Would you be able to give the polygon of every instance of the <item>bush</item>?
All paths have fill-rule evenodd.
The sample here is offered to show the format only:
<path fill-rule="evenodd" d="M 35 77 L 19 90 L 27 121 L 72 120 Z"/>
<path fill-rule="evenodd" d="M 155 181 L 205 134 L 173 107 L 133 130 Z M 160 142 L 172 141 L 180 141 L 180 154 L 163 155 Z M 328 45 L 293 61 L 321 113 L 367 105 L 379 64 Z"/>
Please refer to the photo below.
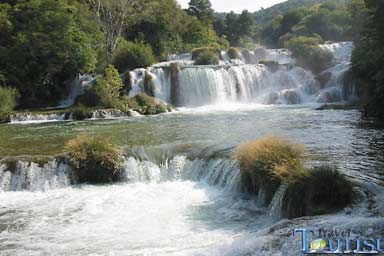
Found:
<path fill-rule="evenodd" d="M 245 192 L 256 194 L 261 191 L 265 192 L 266 196 L 266 203 L 270 202 L 276 190 L 281 183 L 291 183 L 293 182 L 304 174 L 304 169 L 301 162 L 303 147 L 300 145 L 292 143 L 286 140 L 275 137 L 267 137 L 240 145 L 236 150 L 235 155 L 239 162 L 242 179 L 242 185 Z"/>
<path fill-rule="evenodd" d="M 192 59 L 195 60 L 202 54 L 209 52 L 216 56 L 219 60 L 221 57 L 221 49 L 219 47 L 209 46 L 211 47 L 206 47 L 196 48 L 192 50 Z"/>
<path fill-rule="evenodd" d="M 96 96 L 98 100 L 100 107 L 114 107 L 117 105 L 120 95 L 120 91 L 123 87 L 123 83 L 117 70 L 113 65 L 108 65 L 104 72 L 103 78 L 98 78 L 96 85 L 93 89 Z"/>
<path fill-rule="evenodd" d="M 139 94 L 135 96 L 130 98 L 124 97 L 120 102 L 119 107 L 123 112 L 127 112 L 128 110 L 132 109 L 138 112 L 143 115 L 151 115 L 169 112 L 172 111 L 172 106 L 170 106 L 170 105 L 160 101 L 153 97 L 149 96 L 145 94 Z"/>
<path fill-rule="evenodd" d="M 119 45 L 119 46 L 114 55 L 112 63 L 118 69 L 120 73 L 122 73 L 128 70 L 132 70 L 138 68 L 145 68 L 150 66 L 157 61 L 152 51 L 152 47 L 143 43 L 137 43 L 129 42 L 122 40 Z"/>
<path fill-rule="evenodd" d="M 16 107 L 17 101 L 19 97 L 19 94 L 17 90 L 13 88 L 4 87 L 0 87 L 0 123 L 2 119 L 3 120 L 7 120 L 8 118 L 8 114 Z"/>
<path fill-rule="evenodd" d="M 195 60 L 195 65 L 218 65 L 219 63 L 219 59 L 216 54 L 210 51 L 203 51 L 205 52 L 201 52 Z"/>
<path fill-rule="evenodd" d="M 307 172 L 307 175 L 299 177 L 295 182 L 289 184 L 283 199 L 283 213 L 284 217 L 293 218 L 303 216 L 309 216 L 335 212 L 341 210 L 352 202 L 353 192 L 351 183 L 335 168 L 325 165 L 326 166 L 315 167 Z"/>
<path fill-rule="evenodd" d="M 318 74 L 331 66 L 332 56 L 328 51 L 322 49 L 319 45 L 322 41 L 321 38 L 315 37 L 308 37 L 300 36 L 292 38 L 284 43 L 284 47 L 289 49 L 297 60 L 297 64 L 305 68 L 310 69 L 313 73 Z"/>
<path fill-rule="evenodd" d="M 230 59 L 241 59 L 241 55 L 240 51 L 236 48 L 234 47 L 232 47 L 227 50 L 227 54 Z"/>
<path fill-rule="evenodd" d="M 87 135 L 81 135 L 67 142 L 65 148 L 69 155 L 69 159 L 71 164 L 75 169 L 79 179 L 79 182 L 84 183 L 91 183 L 93 184 L 110 182 L 118 180 L 120 173 L 121 162 L 122 160 L 121 153 L 117 147 L 110 143 L 104 138 Z"/>
<path fill-rule="evenodd" d="M 82 105 L 79 105 L 75 107 L 72 112 L 72 116 L 73 120 L 84 120 L 92 117 L 92 111 L 91 109 L 86 107 Z"/>

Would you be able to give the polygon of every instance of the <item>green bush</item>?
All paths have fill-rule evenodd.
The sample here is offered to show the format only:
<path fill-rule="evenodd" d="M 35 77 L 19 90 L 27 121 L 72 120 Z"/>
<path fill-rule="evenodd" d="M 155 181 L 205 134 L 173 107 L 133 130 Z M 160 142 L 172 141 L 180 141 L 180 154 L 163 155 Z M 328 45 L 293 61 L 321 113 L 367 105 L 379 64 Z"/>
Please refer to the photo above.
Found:
<path fill-rule="evenodd" d="M 221 49 L 219 47 L 209 46 L 211 47 L 206 47 L 196 48 L 192 50 L 192 58 L 193 60 L 197 60 L 198 57 L 202 54 L 209 52 L 216 56 L 219 60 L 221 56 Z"/>
<path fill-rule="evenodd" d="M 13 88 L 3 87 L 0 86 L 0 123 L 3 119 L 3 121 L 7 121 L 9 113 L 16 107 L 17 101 L 19 97 L 19 94 L 17 90 Z"/>
<path fill-rule="evenodd" d="M 131 98 L 125 97 L 120 100 L 119 106 L 119 109 L 124 112 L 127 112 L 132 109 L 138 112 L 143 115 L 151 115 L 163 113 L 172 111 L 172 106 L 163 102 L 159 101 L 155 98 L 147 95 L 148 94 L 139 94 Z"/>
<path fill-rule="evenodd" d="M 122 159 L 120 150 L 117 147 L 110 143 L 104 138 L 87 135 L 79 135 L 78 137 L 67 142 L 65 148 L 68 153 L 70 162 L 74 168 L 81 183 L 92 183 L 90 184 L 105 183 L 118 181 L 121 170 L 121 165 Z"/>
<path fill-rule="evenodd" d="M 297 64 L 305 68 L 310 69 L 313 73 L 318 74 L 331 66 L 332 56 L 328 51 L 322 49 L 319 45 L 322 41 L 320 37 L 311 37 L 297 36 L 299 37 L 294 37 L 284 43 L 284 47 L 289 49 L 297 60 Z"/>
<path fill-rule="evenodd" d="M 308 171 L 306 175 L 300 177 L 293 183 L 289 184 L 284 196 L 282 209 L 284 217 L 292 218 L 304 216 L 309 216 L 336 212 L 344 208 L 352 202 L 353 194 L 353 189 L 351 183 L 335 168 L 326 165 L 318 167 L 315 167 Z"/>
<path fill-rule="evenodd" d="M 96 96 L 98 100 L 100 107 L 115 107 L 117 104 L 120 96 L 120 92 L 123 87 L 123 84 L 120 76 L 117 70 L 113 65 L 108 65 L 104 72 L 103 78 L 98 78 L 96 84 L 93 89 Z"/>
<path fill-rule="evenodd" d="M 72 111 L 72 116 L 73 120 L 84 120 L 92 117 L 92 109 L 86 107 L 82 105 L 77 105 Z"/>
<path fill-rule="evenodd" d="M 120 73 L 122 73 L 128 70 L 132 70 L 138 68 L 145 68 L 150 66 L 157 61 L 154 55 L 150 46 L 143 43 L 138 43 L 128 42 L 123 39 L 120 43 L 118 48 L 115 53 L 112 61 L 113 65 L 117 68 Z"/>
<path fill-rule="evenodd" d="M 267 137 L 240 145 L 236 150 L 235 155 L 239 163 L 241 174 L 243 190 L 246 192 L 256 194 L 261 191 L 265 192 L 266 196 L 265 200 L 268 205 L 278 187 L 282 183 L 292 183 L 300 177 L 305 174 L 301 161 L 303 149 L 301 145 L 295 144 L 289 141 L 275 137 Z"/>
<path fill-rule="evenodd" d="M 227 54 L 230 59 L 241 59 L 241 55 L 240 51 L 236 48 L 234 47 L 232 47 L 227 50 Z"/>
<path fill-rule="evenodd" d="M 195 60 L 195 65 L 218 65 L 219 63 L 219 59 L 216 54 L 210 51 L 204 51 L 199 54 Z"/>

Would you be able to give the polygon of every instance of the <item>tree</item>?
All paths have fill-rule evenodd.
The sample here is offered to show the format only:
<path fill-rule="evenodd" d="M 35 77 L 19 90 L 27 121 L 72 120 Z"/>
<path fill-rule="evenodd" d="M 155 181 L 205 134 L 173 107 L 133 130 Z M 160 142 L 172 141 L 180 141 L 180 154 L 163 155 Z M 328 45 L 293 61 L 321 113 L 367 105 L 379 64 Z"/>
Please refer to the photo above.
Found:
<path fill-rule="evenodd" d="M 239 36 L 243 37 L 246 36 L 251 37 L 253 34 L 254 30 L 255 20 L 252 14 L 246 10 L 244 10 L 240 15 L 238 18 L 237 22 L 238 26 L 238 32 Z"/>
<path fill-rule="evenodd" d="M 8 36 L 1 38 L 0 53 L 0 73 L 3 73 L 7 84 L 14 86 L 20 91 L 21 97 L 20 103 L 24 107 L 34 107 L 55 106 L 65 93 L 67 82 L 72 79 L 79 73 L 93 72 L 97 63 L 98 43 L 102 38 L 98 25 L 93 19 L 87 5 L 78 2 L 66 0 L 62 1 L 48 0 L 31 0 L 29 1 L 22 1 L 14 6 L 6 16 L 9 22 L 6 29 Z"/>
<path fill-rule="evenodd" d="M 0 86 L 0 122 L 5 119 L 6 119 L 6 115 L 10 112 L 16 107 L 17 101 L 19 97 L 19 94 L 16 89 L 13 88 L 5 87 Z"/>
<path fill-rule="evenodd" d="M 141 10 L 145 9 L 145 4 L 147 4 L 148 0 L 88 0 L 95 13 L 105 37 L 105 46 L 107 57 L 113 56 L 112 55 L 118 45 L 124 28 L 128 23 L 138 19 Z"/>
<path fill-rule="evenodd" d="M 208 23 L 212 23 L 214 10 L 212 9 L 212 5 L 210 1 L 211 0 L 191 0 L 189 3 L 188 14 L 196 17 L 200 20 Z"/>
<path fill-rule="evenodd" d="M 112 65 L 108 65 L 105 70 L 102 78 L 97 79 L 97 83 L 94 89 L 95 93 L 98 98 L 100 106 L 103 107 L 116 107 L 117 105 L 120 94 L 120 90 L 123 88 L 123 84 L 117 69 Z"/>
<path fill-rule="evenodd" d="M 366 0 L 365 4 L 367 8 L 367 19 L 361 37 L 357 42 L 356 48 L 353 53 L 352 62 L 352 66 L 353 72 L 358 80 L 360 85 L 365 93 L 365 113 L 370 116 L 375 116 L 384 120 L 384 49 L 384 1 Z"/>

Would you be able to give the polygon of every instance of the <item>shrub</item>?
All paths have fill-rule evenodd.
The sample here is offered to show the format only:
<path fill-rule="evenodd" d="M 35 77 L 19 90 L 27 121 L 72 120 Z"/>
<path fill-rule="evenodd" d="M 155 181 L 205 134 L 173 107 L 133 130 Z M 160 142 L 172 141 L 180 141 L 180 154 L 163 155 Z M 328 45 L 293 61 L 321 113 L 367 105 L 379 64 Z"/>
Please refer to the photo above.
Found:
<path fill-rule="evenodd" d="M 91 109 L 86 107 L 82 105 L 77 105 L 72 111 L 72 116 L 73 120 L 84 120 L 92 117 L 92 111 Z"/>
<path fill-rule="evenodd" d="M 275 137 L 267 137 L 240 145 L 236 150 L 235 156 L 238 159 L 241 171 L 242 181 L 242 185 L 245 191 L 246 192 L 255 194 L 261 191 L 266 192 L 266 203 L 270 202 L 278 186 L 282 183 L 291 183 L 293 182 L 304 174 L 304 169 L 301 162 L 303 147 L 286 140 Z"/>
<path fill-rule="evenodd" d="M 308 171 L 307 175 L 301 176 L 293 183 L 289 184 L 283 199 L 283 213 L 284 217 L 293 218 L 303 216 L 309 216 L 335 212 L 342 209 L 352 202 L 353 192 L 351 183 L 335 168 L 330 166 L 324 165 L 325 166 L 315 167 Z"/>
<path fill-rule="evenodd" d="M 16 106 L 17 101 L 19 97 L 19 94 L 17 90 L 13 88 L 3 87 L 0 86 L 0 123 L 2 119 L 3 120 L 5 121 L 8 119 L 8 115 Z"/>
<path fill-rule="evenodd" d="M 219 63 L 219 59 L 216 54 L 210 51 L 205 51 L 201 53 L 200 53 L 196 59 L 195 60 L 195 65 L 218 65 Z"/>
<path fill-rule="evenodd" d="M 227 50 L 227 54 L 230 59 L 241 59 L 241 55 L 240 51 L 236 48 L 234 47 L 232 47 Z"/>
<path fill-rule="evenodd" d="M 69 155 L 69 159 L 71 164 L 75 169 L 79 179 L 79 182 L 84 183 L 84 182 L 93 184 L 110 182 L 118 180 L 120 173 L 121 157 L 121 153 L 117 147 L 110 143 L 104 138 L 87 135 L 81 135 L 67 142 L 65 148 Z"/>
<path fill-rule="evenodd" d="M 172 107 L 169 105 L 156 99 L 156 98 L 149 96 L 145 94 L 139 94 L 135 96 L 130 98 L 126 97 L 121 100 L 119 106 L 120 110 L 124 112 L 128 112 L 128 110 L 132 109 L 138 112 L 143 115 L 150 115 L 163 113 L 172 111 Z"/>
<path fill-rule="evenodd" d="M 299 37 L 294 37 L 284 43 L 284 47 L 289 49 L 297 60 L 297 64 L 305 68 L 309 69 L 316 74 L 318 74 L 331 66 L 332 56 L 328 51 L 322 49 L 319 45 L 321 42 L 321 38 L 315 37 L 311 37 L 297 36 Z"/>
<path fill-rule="evenodd" d="M 221 56 L 221 51 L 219 47 L 215 47 L 211 46 L 210 47 L 206 47 L 196 48 L 192 50 L 192 59 L 195 60 L 201 55 L 199 54 L 207 53 L 205 52 L 210 52 L 215 55 L 219 60 Z"/>
<path fill-rule="evenodd" d="M 118 69 L 120 73 L 122 73 L 128 70 L 132 70 L 138 68 L 145 68 L 151 65 L 157 61 L 152 51 L 152 47 L 143 43 L 137 43 L 129 42 L 122 40 L 119 45 L 119 46 L 114 55 L 112 62 L 114 66 Z"/>
<path fill-rule="evenodd" d="M 105 70 L 102 78 L 98 78 L 96 85 L 93 89 L 96 96 L 101 107 L 114 107 L 117 105 L 120 94 L 120 90 L 123 88 L 123 84 L 119 74 L 115 67 L 112 65 L 108 65 Z"/>

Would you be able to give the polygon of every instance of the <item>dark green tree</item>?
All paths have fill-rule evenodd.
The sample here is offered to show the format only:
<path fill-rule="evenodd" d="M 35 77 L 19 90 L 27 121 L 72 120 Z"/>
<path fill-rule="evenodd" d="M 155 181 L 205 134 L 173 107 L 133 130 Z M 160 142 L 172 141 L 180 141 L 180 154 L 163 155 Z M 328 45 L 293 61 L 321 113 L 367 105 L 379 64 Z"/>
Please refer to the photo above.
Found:
<path fill-rule="evenodd" d="M 214 11 L 212 8 L 212 4 L 211 4 L 210 0 L 191 0 L 189 3 L 188 14 L 196 17 L 200 20 L 209 23 L 211 23 L 213 19 L 213 15 Z"/>
<path fill-rule="evenodd" d="M 367 12 L 368 16 L 362 34 L 361 39 L 357 41 L 356 49 L 354 51 L 352 60 L 354 73 L 358 80 L 358 81 L 365 93 L 365 113 L 371 116 L 376 116 L 384 120 L 384 40 L 384 1 L 369 0 L 365 0 L 365 4 L 367 8 Z"/>

